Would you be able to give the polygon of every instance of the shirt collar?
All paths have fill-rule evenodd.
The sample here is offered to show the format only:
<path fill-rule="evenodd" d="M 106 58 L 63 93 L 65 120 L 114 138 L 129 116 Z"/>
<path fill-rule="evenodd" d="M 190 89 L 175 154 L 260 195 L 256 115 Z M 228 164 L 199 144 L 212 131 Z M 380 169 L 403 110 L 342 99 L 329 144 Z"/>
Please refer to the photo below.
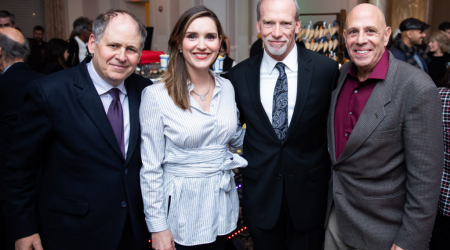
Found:
<path fill-rule="evenodd" d="M 85 43 L 77 36 L 74 37 L 74 38 L 77 42 L 78 44 L 86 46 L 85 45 L 87 44 Z"/>
<path fill-rule="evenodd" d="M 3 75 L 10 67 L 14 64 L 9 65 L 8 68 L 7 66 L 3 72 Z"/>
<path fill-rule="evenodd" d="M 91 62 L 87 63 L 87 66 L 88 72 L 97 91 L 99 95 L 102 95 L 107 93 L 110 89 L 115 88 L 99 76 L 94 67 L 91 60 Z M 116 87 L 117 88 L 125 95 L 127 95 L 127 92 L 123 81 L 121 84 Z"/>
<path fill-rule="evenodd" d="M 298 56 L 297 50 L 297 46 L 294 42 L 294 47 L 286 57 L 282 61 L 285 65 L 285 70 L 288 71 L 292 72 L 297 70 L 298 66 L 297 58 Z M 275 65 L 280 61 L 274 60 L 271 56 L 267 54 L 266 49 L 264 49 L 264 53 L 262 61 L 262 66 L 267 70 L 265 71 L 272 75 L 273 69 L 274 71 Z"/>
<path fill-rule="evenodd" d="M 389 66 L 389 53 L 387 49 L 386 48 L 381 58 L 378 62 L 374 69 L 371 73 L 367 79 L 373 79 L 384 80 L 386 76 Z M 357 77 L 357 68 L 355 64 L 352 64 L 352 65 L 347 73 L 354 77 Z"/>

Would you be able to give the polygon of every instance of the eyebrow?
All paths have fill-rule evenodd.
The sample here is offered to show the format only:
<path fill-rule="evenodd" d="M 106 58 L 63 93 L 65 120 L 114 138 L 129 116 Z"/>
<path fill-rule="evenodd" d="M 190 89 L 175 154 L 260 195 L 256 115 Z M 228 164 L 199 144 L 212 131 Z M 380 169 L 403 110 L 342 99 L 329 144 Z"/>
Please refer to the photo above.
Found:
<path fill-rule="evenodd" d="M 378 27 L 374 26 L 365 26 L 361 28 L 365 29 L 371 29 L 378 30 Z M 348 31 L 351 30 L 359 30 L 360 28 L 361 27 L 349 27 L 345 29 Z"/>
<path fill-rule="evenodd" d="M 188 31 L 187 30 L 186 35 L 192 35 L 190 34 L 197 35 L 198 35 L 198 32 L 192 32 Z M 218 34 L 213 32 L 214 33 L 206 33 L 206 35 L 209 35 L 218 36 Z"/>

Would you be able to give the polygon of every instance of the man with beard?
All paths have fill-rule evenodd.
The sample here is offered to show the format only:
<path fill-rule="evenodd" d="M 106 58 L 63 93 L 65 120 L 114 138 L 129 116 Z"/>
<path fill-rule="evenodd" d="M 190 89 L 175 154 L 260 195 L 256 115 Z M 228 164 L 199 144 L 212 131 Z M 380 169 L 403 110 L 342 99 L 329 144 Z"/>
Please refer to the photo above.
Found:
<path fill-rule="evenodd" d="M 243 171 L 243 212 L 253 240 L 255 250 L 268 249 L 321 249 L 323 241 L 328 181 L 330 176 L 330 159 L 328 155 L 326 137 L 326 123 L 332 91 L 339 75 L 337 62 L 295 44 L 295 36 L 300 30 L 299 8 L 296 0 L 260 0 L 257 5 L 257 31 L 261 34 L 265 49 L 256 55 L 244 61 L 230 70 L 230 79 L 234 86 L 241 122 L 247 124 L 243 154 L 249 165 Z"/>
<path fill-rule="evenodd" d="M 392 46 L 390 50 L 394 57 L 400 60 L 408 63 L 412 65 L 421 69 L 427 73 L 429 73 L 428 69 L 427 64 L 431 62 L 426 53 L 419 47 L 422 44 L 423 38 L 427 37 L 424 31 L 430 27 L 429 25 L 417 19 L 413 18 L 409 18 L 401 21 L 399 28 L 401 32 L 394 40 L 394 46 Z"/>

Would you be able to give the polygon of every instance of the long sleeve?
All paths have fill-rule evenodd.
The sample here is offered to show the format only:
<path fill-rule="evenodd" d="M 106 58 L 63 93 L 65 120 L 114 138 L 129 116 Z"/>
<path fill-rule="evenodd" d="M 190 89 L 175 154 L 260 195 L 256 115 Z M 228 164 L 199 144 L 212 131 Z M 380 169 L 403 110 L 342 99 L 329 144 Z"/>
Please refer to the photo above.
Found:
<path fill-rule="evenodd" d="M 443 156 L 444 158 L 443 146 L 442 108 L 438 91 L 434 85 L 429 84 L 409 99 L 407 105 L 408 108 L 405 120 L 404 131 L 405 158 L 406 164 L 407 178 L 406 187 L 407 191 L 406 202 L 404 208 L 403 224 L 397 234 L 394 241 L 396 244 L 404 249 L 425 249 L 429 241 L 434 223 L 436 213 L 443 167 Z"/>
<path fill-rule="evenodd" d="M 19 122 L 12 140 L 15 141 L 12 147 L 10 159 L 6 167 L 5 184 L 7 190 L 9 202 L 8 210 L 9 220 L 11 224 L 10 229 L 12 234 L 15 239 L 26 237 L 38 232 L 38 224 L 36 216 L 36 173 L 43 163 L 43 156 L 46 148 L 50 141 L 52 124 L 51 121 L 51 115 L 47 105 L 46 99 L 39 83 L 31 82 L 27 91 L 24 97 L 24 106 L 19 115 Z"/>
<path fill-rule="evenodd" d="M 141 139 L 141 155 L 143 165 L 140 174 L 141 189 L 143 198 L 144 210 L 147 226 L 150 232 L 160 232 L 168 229 L 166 218 L 166 212 L 164 208 L 163 170 L 160 164 L 164 161 L 165 144 L 163 116 L 154 95 L 152 91 L 152 87 L 148 87 L 143 91 L 141 100 L 140 113 Z"/>

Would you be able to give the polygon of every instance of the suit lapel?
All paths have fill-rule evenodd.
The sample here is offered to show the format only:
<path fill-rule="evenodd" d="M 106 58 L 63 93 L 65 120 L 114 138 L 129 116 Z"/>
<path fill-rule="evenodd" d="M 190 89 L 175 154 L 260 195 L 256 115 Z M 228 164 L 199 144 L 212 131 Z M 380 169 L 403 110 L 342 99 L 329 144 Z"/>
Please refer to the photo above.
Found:
<path fill-rule="evenodd" d="M 303 48 L 297 45 L 297 53 L 298 57 L 297 60 L 298 64 L 297 83 L 297 88 L 296 103 L 295 103 L 293 115 L 290 122 L 287 133 L 285 143 L 290 139 L 290 136 L 295 128 L 301 116 L 303 110 L 308 99 L 309 91 L 312 81 L 313 70 L 314 70 L 313 66 L 310 62 L 313 60 L 305 53 L 302 52 Z"/>
<path fill-rule="evenodd" d="M 350 62 L 341 67 L 341 72 L 340 77 L 339 77 L 337 86 L 332 96 L 329 114 L 328 120 L 329 134 L 329 138 L 332 139 L 328 141 L 330 153 L 333 162 L 336 162 L 335 141 L 334 119 L 335 114 L 335 110 L 340 92 L 344 84 L 346 79 L 347 73 L 352 64 L 351 62 Z"/>
<path fill-rule="evenodd" d="M 385 107 L 391 100 L 393 81 L 389 79 L 393 79 L 396 71 L 397 65 L 392 59 L 393 57 L 391 53 L 389 63 L 389 68 L 386 76 L 386 80 L 379 80 L 376 85 L 371 94 L 359 118 L 341 155 L 335 164 L 337 164 L 345 160 L 357 151 L 368 138 L 385 117 L 386 116 Z"/>
<path fill-rule="evenodd" d="M 263 125 L 268 132 L 273 138 L 277 143 L 282 144 L 278 138 L 268 117 L 261 102 L 260 87 L 260 69 L 262 61 L 263 53 L 260 53 L 257 58 L 249 63 L 249 69 L 245 73 L 247 88 L 248 89 L 250 98 L 254 106 L 254 108 L 261 119 Z"/>
<path fill-rule="evenodd" d="M 131 84 L 128 80 L 125 80 L 125 86 L 127 90 L 128 100 L 129 104 L 130 134 L 128 148 L 127 153 L 126 164 L 127 164 L 132 156 L 134 151 L 136 147 L 137 142 L 140 135 L 139 130 L 139 105 L 140 103 L 139 98 L 139 94 L 136 90 L 136 89 L 131 87 L 132 82 Z"/>
<path fill-rule="evenodd" d="M 77 98 L 80 104 L 93 122 L 101 133 L 108 143 L 120 157 L 123 160 L 123 156 L 107 116 L 100 98 L 95 88 L 87 70 L 86 63 L 84 62 L 77 66 L 79 71 L 79 77 L 74 83 L 75 86 L 81 89 L 81 91 Z"/>

